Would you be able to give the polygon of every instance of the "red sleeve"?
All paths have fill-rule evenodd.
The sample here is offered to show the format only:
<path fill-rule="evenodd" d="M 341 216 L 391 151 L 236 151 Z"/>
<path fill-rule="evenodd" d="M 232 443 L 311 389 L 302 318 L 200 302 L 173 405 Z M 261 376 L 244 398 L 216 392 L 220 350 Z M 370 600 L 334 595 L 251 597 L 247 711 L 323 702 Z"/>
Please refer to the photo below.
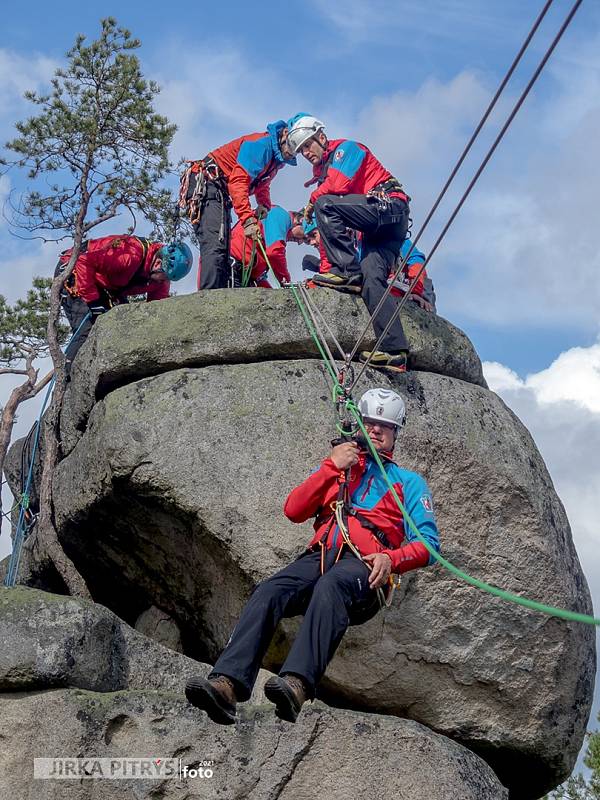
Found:
<path fill-rule="evenodd" d="M 152 281 L 148 286 L 146 294 L 146 301 L 149 302 L 156 300 L 160 300 L 169 297 L 170 289 L 170 281 L 164 281 L 156 282 Z"/>
<path fill-rule="evenodd" d="M 95 266 L 92 262 L 91 253 L 83 253 L 78 257 L 75 268 L 76 278 L 76 285 L 77 291 L 82 300 L 88 304 L 98 299 L 100 295 L 99 291 L 99 287 L 96 281 L 96 271 Z"/>
<path fill-rule="evenodd" d="M 251 180 L 250 176 L 240 164 L 236 163 L 228 179 L 228 188 L 234 210 L 242 224 L 249 218 L 255 216 L 250 204 L 249 196 Z"/>
<path fill-rule="evenodd" d="M 293 522 L 300 523 L 305 521 L 314 516 L 323 504 L 327 492 L 337 480 L 340 471 L 330 458 L 326 458 L 318 469 L 313 473 L 301 484 L 291 491 L 284 504 L 284 512 L 287 518 Z"/>
<path fill-rule="evenodd" d="M 272 206 L 270 191 L 271 178 L 259 182 L 254 193 L 257 203 L 264 206 L 270 210 Z"/>
<path fill-rule="evenodd" d="M 422 296 L 424 289 L 424 280 L 426 276 L 426 272 L 424 269 L 412 290 L 412 294 Z M 423 262 L 417 262 L 408 266 L 408 277 L 410 283 L 417 274 L 423 265 Z"/>
<path fill-rule="evenodd" d="M 381 551 L 389 556 L 392 562 L 391 572 L 401 574 L 420 567 L 426 567 L 429 563 L 429 553 L 426 547 L 420 542 L 413 542 L 394 549 L 386 549 Z"/>
<path fill-rule="evenodd" d="M 344 174 L 331 166 L 324 181 L 310 196 L 310 201 L 313 205 L 320 196 L 327 194 L 333 194 L 344 195 L 349 193 L 352 182 L 355 178 L 347 178 Z"/>
<path fill-rule="evenodd" d="M 286 243 L 280 240 L 275 242 L 266 249 L 266 252 L 271 266 L 275 275 L 280 282 L 291 282 L 290 274 L 287 267 L 286 252 Z"/>

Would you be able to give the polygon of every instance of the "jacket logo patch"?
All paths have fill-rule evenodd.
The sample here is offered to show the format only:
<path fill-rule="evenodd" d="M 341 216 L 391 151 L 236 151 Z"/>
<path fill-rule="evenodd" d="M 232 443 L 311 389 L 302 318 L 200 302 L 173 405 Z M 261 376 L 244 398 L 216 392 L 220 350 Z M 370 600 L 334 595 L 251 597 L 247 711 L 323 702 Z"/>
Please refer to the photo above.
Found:
<path fill-rule="evenodd" d="M 344 155 L 344 151 L 342 149 L 338 149 L 340 150 L 337 150 L 334 156 L 334 160 L 337 161 L 342 159 Z"/>
<path fill-rule="evenodd" d="M 423 506 L 427 512 L 432 513 L 433 513 L 433 509 L 431 497 L 428 495 L 423 495 L 420 499 L 420 501 Z"/>

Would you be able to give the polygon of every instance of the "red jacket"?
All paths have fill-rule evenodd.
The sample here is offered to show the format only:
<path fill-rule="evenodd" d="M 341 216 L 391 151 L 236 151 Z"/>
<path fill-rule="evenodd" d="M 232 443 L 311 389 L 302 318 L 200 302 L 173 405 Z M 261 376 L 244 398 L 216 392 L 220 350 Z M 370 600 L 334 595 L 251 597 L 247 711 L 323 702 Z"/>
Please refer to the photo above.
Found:
<path fill-rule="evenodd" d="M 273 271 L 280 283 L 289 283 L 291 279 L 287 266 L 286 249 L 286 244 L 292 225 L 292 220 L 289 212 L 278 206 L 273 206 L 264 221 L 260 222 L 261 238 L 264 243 L 266 254 Z M 233 228 L 231 233 L 230 250 L 232 256 L 238 261 L 244 264 L 248 263 L 252 256 L 252 241 L 244 235 L 243 226 L 239 221 Z M 251 279 L 264 288 L 272 288 L 267 280 L 259 280 L 268 270 L 268 265 L 260 248 L 256 246 L 254 266 L 251 273 Z"/>
<path fill-rule="evenodd" d="M 149 278 L 152 262 L 156 253 L 163 245 L 158 242 L 150 242 L 144 258 L 144 248 L 139 238 L 129 235 L 113 236 L 89 240 L 86 252 L 80 254 L 74 269 L 74 292 L 88 304 L 98 300 L 103 289 L 115 297 L 147 293 L 148 302 L 169 297 L 170 281 L 151 282 Z M 61 254 L 60 260 L 63 264 L 68 261 L 71 253 L 70 249 Z"/>
<path fill-rule="evenodd" d="M 310 201 L 313 205 L 319 197 L 328 194 L 344 195 L 351 194 L 366 194 L 378 185 L 387 181 L 394 176 L 386 169 L 382 165 L 365 145 L 349 140 L 340 139 L 328 142 L 321 162 L 313 168 L 313 174 L 320 184 L 310 195 Z M 407 195 L 402 192 L 391 192 L 390 195 L 408 201 Z"/>
<path fill-rule="evenodd" d="M 382 551 L 391 557 L 393 572 L 401 573 L 433 562 L 426 547 L 416 537 L 407 524 L 376 463 L 369 457 L 363 455 L 351 470 L 349 488 L 352 507 L 385 534 L 391 547 L 386 548 L 371 530 L 363 526 L 357 518 L 349 515 L 348 526 L 351 540 L 363 556 Z M 284 506 L 284 513 L 291 521 L 301 523 L 315 516 L 314 535 L 308 547 L 316 546 L 327 532 L 326 544 L 328 548 L 341 546 L 342 540 L 332 515 L 330 504 L 338 498 L 340 471 L 330 458 L 326 458 L 315 472 L 289 494 Z M 385 461 L 385 470 L 397 493 L 421 534 L 435 549 L 439 551 L 439 536 L 433 512 L 433 504 L 429 490 L 423 478 L 415 473 L 402 469 L 392 461 Z"/>
<path fill-rule="evenodd" d="M 254 194 L 258 204 L 271 208 L 270 183 L 277 172 L 287 164 L 296 165 L 296 158 L 284 159 L 279 146 L 279 134 L 286 124 L 282 119 L 267 126 L 267 131 L 244 135 L 208 153 L 216 162 L 228 185 L 228 190 L 235 212 L 242 223 L 254 215 L 248 197 Z"/>

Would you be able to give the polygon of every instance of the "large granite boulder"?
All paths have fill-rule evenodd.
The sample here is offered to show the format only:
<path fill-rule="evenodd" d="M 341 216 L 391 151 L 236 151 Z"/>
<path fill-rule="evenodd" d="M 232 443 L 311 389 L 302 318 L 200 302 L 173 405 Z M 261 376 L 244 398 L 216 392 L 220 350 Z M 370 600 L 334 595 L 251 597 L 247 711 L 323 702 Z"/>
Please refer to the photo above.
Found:
<path fill-rule="evenodd" d="M 281 515 L 284 497 L 325 455 L 335 424 L 326 372 L 315 356 L 285 292 L 258 296 L 255 312 L 243 293 L 210 293 L 216 300 L 177 298 L 141 309 L 118 309 L 98 325 L 81 353 L 62 421 L 66 456 L 59 466 L 54 481 L 55 515 L 61 541 L 89 583 L 93 596 L 131 623 L 151 604 L 170 614 L 181 628 L 185 653 L 211 661 L 222 648 L 252 587 L 301 551 L 310 535 L 310 525 L 294 526 Z M 591 702 L 595 657 L 592 631 L 504 603 L 473 589 L 437 566 L 405 577 L 393 609 L 347 634 L 321 686 L 321 696 L 332 704 L 412 718 L 475 750 L 491 764 L 514 798 L 533 798 L 562 781 L 571 769 L 582 742 Z M 419 369 L 393 381 L 368 369 L 354 395 L 373 385 L 395 386 L 406 399 L 409 419 L 396 448 L 398 462 L 425 475 L 433 490 L 445 556 L 472 575 L 549 604 L 591 612 L 589 593 L 574 549 L 566 516 L 530 435 L 499 398 L 484 387 L 476 354 L 445 321 L 415 311 L 424 360 L 412 362 Z M 361 312 L 352 299 L 318 293 L 350 331 L 337 330 L 347 348 L 362 327 Z M 282 661 L 295 625 L 287 623 L 268 654 L 267 667 L 276 668 Z M 200 329 L 207 340 L 198 345 Z"/>
<path fill-rule="evenodd" d="M 330 709 L 319 702 L 305 709 L 294 727 L 277 720 L 261 689 L 268 674 L 262 671 L 250 702 L 242 704 L 234 729 L 218 727 L 185 701 L 182 689 L 190 675 L 207 674 L 210 667 L 180 655 L 139 634 L 102 606 L 21 587 L 0 590 L 0 741 L 0 796 L 21 799 L 115 800 L 119 798 L 256 798 L 313 798 L 318 792 L 329 800 L 355 797 L 357 792 L 384 798 L 402 796 L 435 800 L 455 796 L 472 800 L 506 800 L 507 793 L 485 762 L 466 749 L 416 723 L 389 717 Z M 211 775 L 164 778 L 160 780 L 33 780 L 33 758 L 71 758 L 75 756 L 93 760 L 145 757 L 173 760 L 195 770 L 200 762 L 211 762 Z"/>
<path fill-rule="evenodd" d="M 409 797 L 413 800 L 506 800 L 507 792 L 484 761 L 466 749 L 416 723 L 389 717 L 330 709 L 317 702 L 302 713 L 295 726 L 277 720 L 269 706 L 243 705 L 237 725 L 225 728 L 215 725 L 176 694 L 130 691 L 102 694 L 72 688 L 28 694 L 0 695 L 0 714 L 2 719 L 0 795 L 15 800 L 126 800 L 200 800 L 221 798 L 247 800 L 312 800 L 316 797 L 338 800 L 360 797 L 376 797 L 386 800 Z M 33 780 L 33 758 L 76 757 L 90 759 L 87 769 L 91 771 L 96 759 L 145 758 L 154 760 L 175 759 L 175 776 L 167 779 L 73 779 Z M 185 777 L 184 768 L 199 770 L 199 777 Z"/>

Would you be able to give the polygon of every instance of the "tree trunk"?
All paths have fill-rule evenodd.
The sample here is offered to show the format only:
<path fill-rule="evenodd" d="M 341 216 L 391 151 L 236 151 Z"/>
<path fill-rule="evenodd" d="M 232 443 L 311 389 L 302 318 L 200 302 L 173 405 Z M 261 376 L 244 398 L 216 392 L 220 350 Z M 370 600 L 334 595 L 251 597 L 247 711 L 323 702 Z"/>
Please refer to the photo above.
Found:
<path fill-rule="evenodd" d="M 63 283 L 73 270 L 80 252 L 83 238 L 83 222 L 75 234 L 72 252 L 66 268 L 63 273 L 54 279 L 51 290 L 48 329 L 48 343 L 55 370 L 55 383 L 52 402 L 45 421 L 45 450 L 39 494 L 40 500 L 40 513 L 35 532 L 34 548 L 38 551 L 38 558 L 49 558 L 65 583 L 70 594 L 92 600 L 91 596 L 83 578 L 62 548 L 55 527 L 52 494 L 52 480 L 55 468 L 59 458 L 59 437 L 60 415 L 66 387 L 65 359 L 59 344 L 57 332 L 57 325 L 60 313 L 60 294 Z"/>

